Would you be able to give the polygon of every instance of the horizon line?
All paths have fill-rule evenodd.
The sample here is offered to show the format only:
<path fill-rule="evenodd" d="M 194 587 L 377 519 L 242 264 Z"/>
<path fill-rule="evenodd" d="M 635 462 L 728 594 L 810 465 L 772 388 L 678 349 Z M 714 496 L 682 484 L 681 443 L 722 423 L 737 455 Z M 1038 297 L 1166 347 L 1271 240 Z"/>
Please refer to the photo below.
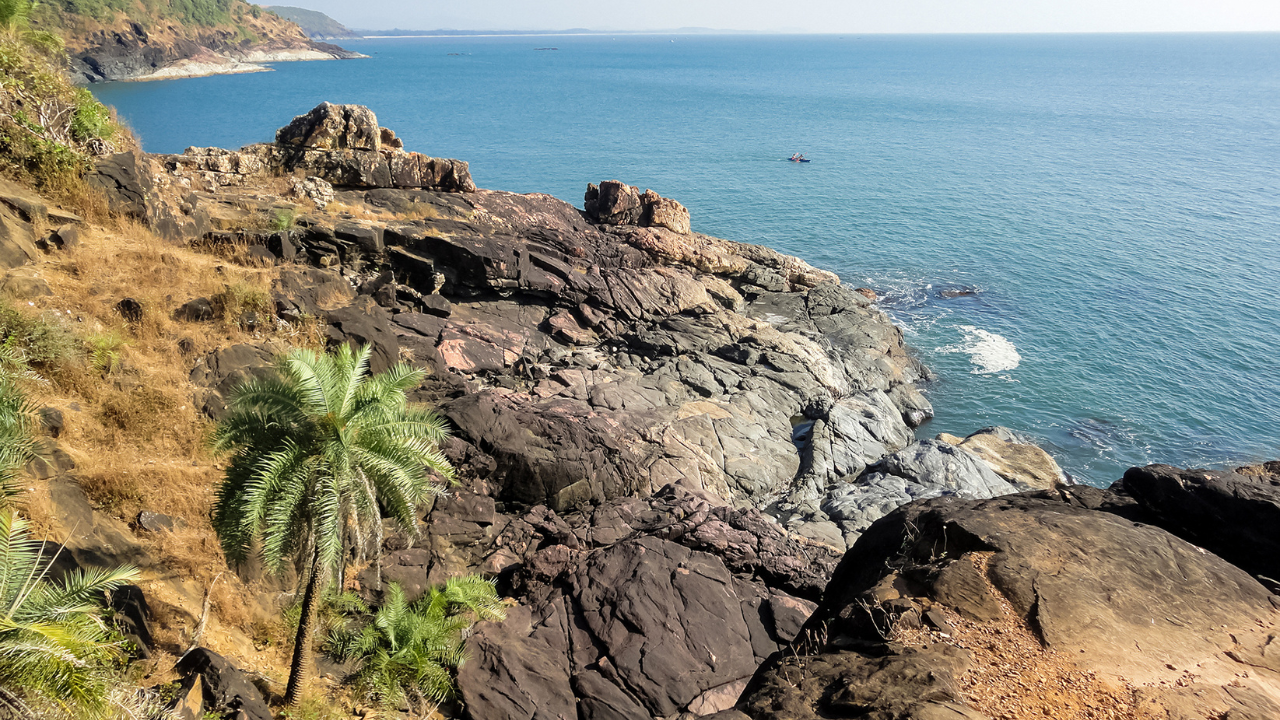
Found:
<path fill-rule="evenodd" d="M 1259 34 L 1280 34 L 1280 28 L 1260 30 L 1045 30 L 1010 31 L 1006 30 L 934 31 L 894 31 L 872 30 L 836 32 L 798 31 L 735 30 L 708 29 L 695 31 L 675 30 L 595 30 L 549 31 L 490 30 L 400 30 L 380 31 L 350 30 L 357 35 L 348 39 L 388 39 L 466 37 L 573 37 L 623 35 L 669 35 L 692 36 L 755 35 L 803 35 L 826 36 L 861 35 L 891 35 L 912 36 L 955 35 L 1168 35 Z M 398 31 L 403 34 L 384 34 Z"/>

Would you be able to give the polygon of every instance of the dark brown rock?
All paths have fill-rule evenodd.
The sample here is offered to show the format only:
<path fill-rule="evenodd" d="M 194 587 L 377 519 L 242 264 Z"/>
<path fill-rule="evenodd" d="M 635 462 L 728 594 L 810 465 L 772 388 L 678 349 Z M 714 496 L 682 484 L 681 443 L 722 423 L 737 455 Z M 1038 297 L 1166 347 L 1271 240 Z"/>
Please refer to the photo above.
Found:
<path fill-rule="evenodd" d="M 211 418 L 218 419 L 226 412 L 226 400 L 237 386 L 247 379 L 264 376 L 271 373 L 276 356 L 283 348 L 244 344 L 215 351 L 198 360 L 190 374 L 192 384 L 205 389 L 200 403 L 202 411 Z"/>
<path fill-rule="evenodd" d="M 356 347 L 370 345 L 374 348 L 370 363 L 370 371 L 376 374 L 400 363 L 398 338 L 391 328 L 390 316 L 385 309 L 377 305 L 370 297 L 360 297 L 352 305 L 326 313 L 329 340 L 333 343 L 349 343 Z"/>
<path fill-rule="evenodd" d="M 105 195 L 110 212 L 140 220 L 146 220 L 149 211 L 148 200 L 152 187 L 151 179 L 142 168 L 144 163 L 139 153 L 125 152 L 98 159 L 91 170 L 84 177 L 86 184 Z"/>
<path fill-rule="evenodd" d="M 242 672 L 220 655 L 205 648 L 196 648 L 186 652 L 174 667 L 174 671 L 183 677 L 180 694 L 184 693 L 199 678 L 203 688 L 204 708 L 223 714 L 235 714 L 249 720 L 270 720 L 274 717 L 259 691 Z"/>
<path fill-rule="evenodd" d="M 1131 468 L 1111 489 L 1134 500 L 1149 513 L 1149 521 L 1190 542 L 1210 550 L 1252 574 L 1264 577 L 1273 589 L 1280 588 L 1280 529 L 1280 475 L 1264 466 L 1243 469 L 1246 473 L 1189 469 L 1185 470 L 1165 465 L 1152 465 L 1140 468 Z"/>
<path fill-rule="evenodd" d="M 142 321 L 144 311 L 144 307 L 138 300 L 131 298 L 124 298 L 116 304 L 115 309 L 125 321 L 131 324 L 135 324 Z"/>
<path fill-rule="evenodd" d="M 209 299 L 201 297 L 189 300 L 177 309 L 174 314 L 175 319 L 190 322 L 210 322 L 214 320 L 216 314 L 213 306 Z"/>
<path fill-rule="evenodd" d="M 482 626 L 468 643 L 473 660 L 459 673 L 459 684 L 471 718 L 552 717 L 574 703 L 590 717 L 668 717 L 693 706 L 714 711 L 723 709 L 737 693 L 725 689 L 746 680 L 761 659 L 785 641 L 778 629 L 799 627 L 793 614 L 808 610 L 803 602 L 735 577 L 718 558 L 656 537 L 639 536 L 590 552 L 556 544 L 534 553 L 529 576 L 539 576 L 545 589 L 530 609 L 521 608 L 502 624 Z M 555 516 L 545 514 L 535 523 L 555 525 Z"/>
<path fill-rule="evenodd" d="M 967 652 L 949 645 L 936 645 L 883 657 L 868 657 L 854 653 L 826 653 L 812 656 L 783 658 L 772 670 L 755 680 L 736 708 L 753 720 L 816 720 L 835 717 L 854 717 L 876 720 L 987 720 L 986 716 L 966 706 L 957 689 L 957 681 L 968 665 Z"/>

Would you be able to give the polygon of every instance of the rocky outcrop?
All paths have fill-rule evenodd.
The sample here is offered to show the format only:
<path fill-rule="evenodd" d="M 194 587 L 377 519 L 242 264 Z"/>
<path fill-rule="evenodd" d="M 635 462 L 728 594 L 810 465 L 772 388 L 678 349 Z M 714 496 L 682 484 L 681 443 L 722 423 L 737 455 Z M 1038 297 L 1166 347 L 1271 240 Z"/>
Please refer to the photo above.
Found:
<path fill-rule="evenodd" d="M 81 222 L 81 218 L 52 205 L 22 186 L 0 178 L 0 278 L 5 271 L 24 266 L 43 256 L 42 250 L 58 250 L 63 248 L 62 233 L 70 237 L 78 231 L 74 228 Z M 11 275 L 6 284 L 6 292 L 12 297 L 19 297 L 33 291 L 39 294 L 44 294 L 37 286 Z M 38 234 L 41 228 L 57 227 L 56 231 Z M 11 286 L 16 283 L 25 287 Z"/>
<path fill-rule="evenodd" d="M 432 157 L 405 151 L 402 144 L 391 131 L 380 127 L 373 112 L 362 106 L 323 103 L 278 131 L 275 143 L 254 145 L 235 151 L 213 148 L 190 148 L 181 155 L 164 156 L 160 160 L 166 170 L 166 183 L 187 190 L 215 192 L 223 188 L 237 188 L 278 175 L 301 174 L 308 177 L 312 187 L 302 186 L 302 193 L 311 198 L 322 197 L 321 209 L 333 198 L 332 189 L 318 185 L 317 181 L 344 188 L 388 188 L 437 190 L 443 192 L 475 192 L 466 162 Z"/>
<path fill-rule="evenodd" d="M 984 499 L 1016 492 L 1029 486 L 1011 484 L 1000 477 L 978 456 L 941 440 L 925 440 L 902 447 L 911 437 L 905 425 L 889 426 L 893 432 L 869 423 L 868 418 L 878 417 L 855 407 L 836 417 L 834 422 L 814 426 L 815 466 L 829 465 L 828 482 L 809 482 L 792 493 L 787 507 L 791 508 L 790 524 L 838 548 L 850 547 L 872 523 L 897 508 L 913 501 L 941 497 Z M 860 448 L 861 454 L 839 454 L 828 452 L 828 437 L 859 439 L 856 444 L 837 444 L 832 447 Z"/>
<path fill-rule="evenodd" d="M 193 688 L 200 687 L 201 698 L 196 711 L 207 711 L 208 715 L 201 713 L 195 717 L 205 717 L 209 715 L 232 716 L 249 720 L 270 720 L 274 717 L 258 689 L 250 682 L 246 675 L 221 655 L 203 647 L 189 649 L 172 669 L 182 677 L 177 697 L 183 698 L 192 693 Z"/>
<path fill-rule="evenodd" d="M 690 216 L 688 210 L 677 201 L 661 197 L 650 189 L 641 193 L 637 188 L 612 179 L 598 185 L 590 184 L 585 194 L 584 207 L 588 218 L 603 225 L 632 225 L 644 227 L 662 227 L 680 234 L 688 234 L 690 230 Z"/>
<path fill-rule="evenodd" d="M 315 268 L 281 271 L 276 300 L 277 317 L 291 322 L 305 315 L 324 319 L 331 342 L 375 343 L 378 368 L 409 355 L 438 381 L 420 399 L 437 401 L 460 435 L 495 460 L 486 480 L 500 500 L 566 511 L 582 503 L 649 494 L 671 483 L 714 494 L 730 504 L 761 507 L 789 495 L 797 481 L 817 493 L 914 440 L 912 428 L 932 412 L 914 385 L 926 372 L 904 346 L 900 332 L 869 300 L 804 262 L 763 248 L 645 223 L 675 206 L 635 190 L 635 212 L 626 209 L 633 187 L 604 183 L 606 202 L 587 214 L 549 197 L 474 190 L 463 163 L 448 161 L 454 172 L 429 191 L 395 186 L 395 164 L 435 162 L 400 150 L 397 139 L 365 108 L 324 104 L 279 130 L 276 143 L 236 152 L 209 150 L 159 158 L 155 196 L 182 194 L 173 211 L 209 228 L 203 243 L 251 248 L 249 262 L 308 263 Z M 339 220 L 295 206 L 295 228 L 273 233 L 252 228 L 283 210 L 250 194 L 254 182 L 291 167 L 334 184 L 336 202 L 366 210 L 364 219 Z M 355 161 L 360 179 L 339 179 L 331 168 Z M 325 305 L 304 289 L 338 287 Z M 211 375 L 192 379 L 207 388 L 224 382 Z M 186 191 L 207 179 L 214 192 Z M 796 427 L 813 427 L 812 440 Z"/>
<path fill-rule="evenodd" d="M 1280 463 L 1241 469 L 1234 472 L 1176 468 L 1163 464 L 1131 469 L 1110 489 L 1132 499 L 1149 513 L 1144 519 L 1188 541 L 1215 553 L 1256 576 L 1274 590 L 1280 588 L 1280 482 Z"/>
<path fill-rule="evenodd" d="M 1158 528 L 1043 494 L 974 501 L 941 498 L 904 506 L 871 527 L 844 558 L 800 641 L 761 668 L 736 707 L 752 719 L 848 716 L 887 718 L 985 717 L 1047 713 L 1058 718 L 1094 717 L 1094 707 L 1122 716 L 1163 717 L 1268 717 L 1280 712 L 1280 668 L 1273 647 L 1280 618 L 1280 601 L 1244 571 Z"/>

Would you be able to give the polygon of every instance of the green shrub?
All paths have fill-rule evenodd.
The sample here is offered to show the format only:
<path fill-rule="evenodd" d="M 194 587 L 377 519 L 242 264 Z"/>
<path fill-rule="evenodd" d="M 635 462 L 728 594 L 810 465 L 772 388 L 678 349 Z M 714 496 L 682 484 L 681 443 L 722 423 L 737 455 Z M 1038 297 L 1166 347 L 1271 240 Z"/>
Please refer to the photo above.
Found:
<path fill-rule="evenodd" d="M 118 126 L 113 119 L 108 108 L 96 100 L 90 91 L 84 88 L 75 88 L 73 93 L 75 108 L 70 127 L 72 138 L 79 142 L 88 142 L 92 137 L 110 141 L 116 134 Z"/>
<path fill-rule="evenodd" d="M 294 226 L 296 218 L 296 211 L 291 208 L 275 209 L 269 228 L 276 232 L 282 232 L 287 231 Z"/>
<path fill-rule="evenodd" d="M 31 0 L 0 0 L 0 25 L 8 25 L 10 32 L 0 33 L 0 85 L 6 91 L 0 95 L 0 161 L 11 176 L 30 181 L 40 189 L 65 190 L 74 187 L 89 165 L 89 156 L 114 151 L 113 141 L 124 133 L 106 108 L 85 89 L 75 87 L 64 72 L 66 54 L 56 36 L 44 31 L 32 31 L 26 24 Z"/>
<path fill-rule="evenodd" d="M 93 370 L 101 375 L 108 375 L 119 370 L 122 364 L 121 351 L 126 344 L 124 337 L 118 331 L 110 331 L 105 333 L 92 335 L 84 340 L 85 352 L 90 366 Z"/>
<path fill-rule="evenodd" d="M 77 360 L 79 354 L 77 340 L 61 321 L 47 316 L 30 316 L 0 300 L 0 342 L 12 356 L 20 357 L 22 362 L 34 369 L 45 373 L 54 372 Z"/>
<path fill-rule="evenodd" d="M 442 587 L 434 588 L 414 603 L 407 602 L 402 587 L 389 584 L 385 602 L 372 617 L 358 616 L 347 626 L 330 633 L 326 639 L 325 650 L 337 658 L 358 663 L 354 682 L 370 699 L 388 708 L 410 707 L 412 711 L 422 713 L 457 694 L 453 675 L 465 659 L 464 646 L 465 634 L 478 620 L 502 620 L 506 611 L 491 581 L 474 575 L 452 578 Z"/>

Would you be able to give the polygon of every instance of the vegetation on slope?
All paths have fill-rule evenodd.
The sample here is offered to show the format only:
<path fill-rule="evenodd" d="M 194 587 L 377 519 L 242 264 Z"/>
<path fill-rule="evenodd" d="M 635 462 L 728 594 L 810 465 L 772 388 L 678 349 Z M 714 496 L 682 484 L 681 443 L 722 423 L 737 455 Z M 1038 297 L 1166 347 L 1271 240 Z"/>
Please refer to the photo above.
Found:
<path fill-rule="evenodd" d="M 30 21 L 33 0 L 0 0 L 0 169 L 10 176 L 61 196 L 83 194 L 81 178 L 92 156 L 108 154 L 131 144 L 132 139 L 113 117 L 112 113 L 86 90 L 73 85 L 65 75 L 66 55 L 59 37 L 47 31 L 33 29 Z"/>
<path fill-rule="evenodd" d="M 475 575 L 451 578 L 443 587 L 435 587 L 415 602 L 408 602 L 401 586 L 391 583 L 381 608 L 371 615 L 367 608 L 357 608 L 357 623 L 340 626 L 326 638 L 325 649 L 336 658 L 356 663 L 357 668 L 352 682 L 369 699 L 388 709 L 410 708 L 411 714 L 428 718 L 440 703 L 456 697 L 454 674 L 465 658 L 464 645 L 465 635 L 477 620 L 501 620 L 505 618 L 505 610 L 492 582 Z"/>
<path fill-rule="evenodd" d="M 43 25 L 64 29 L 73 27 L 78 20 L 88 19 L 108 25 L 120 17 L 124 17 L 147 28 L 170 22 L 189 27 L 210 28 L 242 23 L 249 18 L 257 19 L 270 14 L 261 7 L 239 0 L 54 0 L 41 6 L 37 13 L 38 22 Z"/>
<path fill-rule="evenodd" d="M 277 572 L 292 558 L 306 579 L 285 701 L 290 706 L 299 702 L 307 669 L 316 607 L 329 580 L 337 575 L 339 588 L 348 550 L 353 548 L 362 560 L 371 546 L 375 555 L 380 552 L 383 510 L 409 533 L 417 534 L 417 507 L 442 490 L 433 477 L 452 480 L 453 470 L 436 446 L 447 437 L 444 422 L 429 410 L 408 406 L 405 394 L 422 384 L 424 371 L 402 364 L 370 377 L 371 346 L 357 352 L 343 344 L 331 354 L 296 349 L 277 362 L 278 377 L 247 381 L 235 391 L 229 404 L 230 411 L 213 434 L 213 450 L 233 453 L 214 510 L 214 524 L 229 559 L 241 563 L 257 550 L 269 571 Z M 356 548 L 346 547 L 349 533 L 357 537 Z"/>

